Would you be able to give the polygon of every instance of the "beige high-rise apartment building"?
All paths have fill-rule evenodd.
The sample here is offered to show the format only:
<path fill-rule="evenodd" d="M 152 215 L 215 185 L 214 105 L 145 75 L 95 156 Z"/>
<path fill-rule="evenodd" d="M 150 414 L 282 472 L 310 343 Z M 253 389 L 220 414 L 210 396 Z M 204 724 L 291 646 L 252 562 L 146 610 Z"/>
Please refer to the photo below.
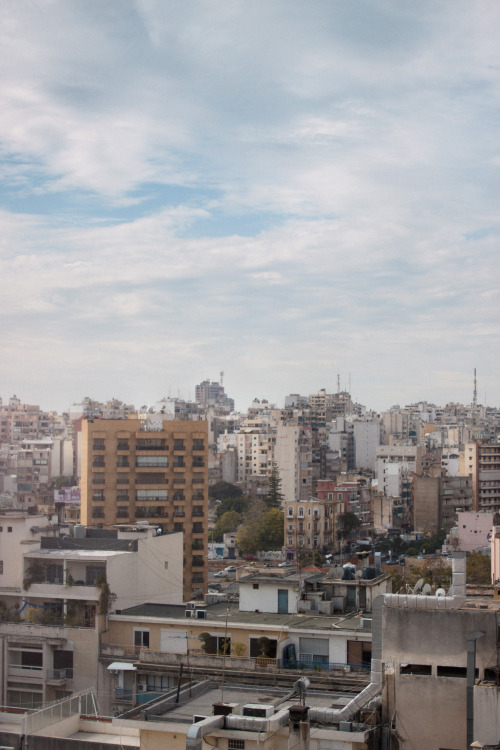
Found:
<path fill-rule="evenodd" d="M 185 601 L 191 599 L 195 590 L 200 589 L 207 590 L 207 546 L 208 470 L 208 426 L 206 421 L 189 421 L 163 420 L 161 415 L 153 414 L 141 418 L 84 420 L 82 427 L 81 516 L 83 525 L 103 528 L 121 524 L 148 522 L 162 529 L 163 533 L 184 532 L 184 577 L 183 588 Z"/>

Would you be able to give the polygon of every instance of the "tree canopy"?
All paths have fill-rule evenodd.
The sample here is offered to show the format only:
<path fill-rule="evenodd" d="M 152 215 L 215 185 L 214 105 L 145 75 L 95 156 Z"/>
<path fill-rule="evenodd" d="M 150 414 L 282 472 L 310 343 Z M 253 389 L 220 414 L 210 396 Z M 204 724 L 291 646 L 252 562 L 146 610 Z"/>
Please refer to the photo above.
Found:
<path fill-rule="evenodd" d="M 213 537 L 215 541 L 219 542 L 223 541 L 224 534 L 236 530 L 242 521 L 242 515 L 234 510 L 230 510 L 230 511 L 223 513 L 218 519 L 215 524 L 213 532 Z"/>
<path fill-rule="evenodd" d="M 228 512 L 234 511 L 241 515 L 248 509 L 249 500 L 245 495 L 240 497 L 229 497 L 222 500 L 216 510 L 216 519 L 219 519 L 223 515 Z"/>
<path fill-rule="evenodd" d="M 351 512 L 343 513 L 341 517 L 343 519 L 344 531 L 348 534 L 355 529 L 361 527 L 361 521 L 355 513 Z"/>
<path fill-rule="evenodd" d="M 282 511 L 276 508 L 268 508 L 262 500 L 256 500 L 252 504 L 244 519 L 244 523 L 238 530 L 236 541 L 243 554 L 252 554 L 261 551 L 280 549 L 283 545 L 284 529 L 284 516 Z"/>
<path fill-rule="evenodd" d="M 209 487 L 209 498 L 212 499 L 223 500 L 227 498 L 234 498 L 241 497 L 243 493 L 241 488 L 231 483 L 223 481 L 219 481 Z"/>

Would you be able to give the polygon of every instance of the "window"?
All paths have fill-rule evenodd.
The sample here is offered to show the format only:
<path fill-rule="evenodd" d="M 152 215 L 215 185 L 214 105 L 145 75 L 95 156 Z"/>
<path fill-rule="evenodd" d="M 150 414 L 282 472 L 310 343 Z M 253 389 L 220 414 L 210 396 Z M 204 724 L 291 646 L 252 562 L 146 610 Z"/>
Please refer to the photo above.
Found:
<path fill-rule="evenodd" d="M 123 490 L 118 490 L 116 498 L 118 502 L 128 502 L 129 497 L 128 492 L 129 491 Z"/>
<path fill-rule="evenodd" d="M 201 556 L 193 556 L 192 559 L 192 567 L 202 567 L 204 564 L 203 557 Z"/>
<path fill-rule="evenodd" d="M 102 468 L 106 465 L 105 464 L 104 456 L 94 456 L 93 461 L 93 466 L 96 467 Z"/>
<path fill-rule="evenodd" d="M 254 583 L 253 585 L 253 589 L 256 590 L 260 589 L 259 588 L 259 584 L 258 583 Z"/>
<path fill-rule="evenodd" d="M 195 517 L 199 517 L 204 515 L 202 506 L 193 506 L 192 512 L 192 516 Z"/>
<path fill-rule="evenodd" d="M 129 465 L 129 457 L 126 455 L 121 455 L 117 456 L 117 466 L 120 467 L 128 467 Z"/>
<path fill-rule="evenodd" d="M 136 467 L 168 467 L 168 456 L 136 456 Z"/>
<path fill-rule="evenodd" d="M 105 497 L 104 494 L 104 490 L 94 490 L 92 496 L 92 500 L 95 501 L 104 501 Z"/>
<path fill-rule="evenodd" d="M 117 450 L 122 451 L 120 450 L 124 450 L 128 451 L 129 449 L 129 441 L 126 439 L 118 439 Z"/>
<path fill-rule="evenodd" d="M 203 523 L 201 522 L 194 522 L 192 528 L 193 533 L 203 533 L 204 529 L 203 528 Z"/>
<path fill-rule="evenodd" d="M 304 518 L 304 509 L 303 507 L 299 507 L 298 517 L 300 518 Z"/>
<path fill-rule="evenodd" d="M 293 507 L 289 506 L 287 510 L 287 516 L 291 518 L 292 516 L 293 518 Z"/>
<path fill-rule="evenodd" d="M 192 464 L 194 468 L 201 468 L 205 466 L 205 465 L 203 457 L 194 456 L 193 459 L 193 464 Z"/>
<path fill-rule="evenodd" d="M 195 484 L 200 484 L 204 482 L 204 475 L 202 474 L 193 474 L 192 483 Z"/>
<path fill-rule="evenodd" d="M 13 531 L 13 527 L 7 527 L 7 532 L 11 532 L 10 533 Z"/>
<path fill-rule="evenodd" d="M 128 507 L 124 506 L 119 506 L 117 509 L 117 518 L 128 518 L 129 514 L 129 512 Z"/>
<path fill-rule="evenodd" d="M 193 450 L 199 451 L 200 450 L 204 450 L 204 440 L 195 438 L 194 440 L 193 438 Z"/>
<path fill-rule="evenodd" d="M 97 485 L 99 484 L 103 484 L 105 483 L 105 479 L 104 476 L 94 476 L 93 479 L 93 484 Z"/>
<path fill-rule="evenodd" d="M 139 647 L 145 648 L 149 648 L 150 644 L 150 630 L 142 630 L 134 629 L 134 646 Z"/>
<path fill-rule="evenodd" d="M 104 438 L 94 438 L 93 443 L 93 450 L 104 450 L 105 446 L 104 443 Z"/>
<path fill-rule="evenodd" d="M 183 490 L 175 490 L 173 496 L 173 500 L 176 501 L 182 501 L 185 499 L 184 492 Z"/>
<path fill-rule="evenodd" d="M 139 450 L 159 450 L 168 449 L 168 445 L 167 447 L 163 438 L 140 438 L 137 442 L 136 448 Z"/>
<path fill-rule="evenodd" d="M 183 450 L 185 449 L 184 444 L 184 439 L 174 439 L 174 450 Z"/>
<path fill-rule="evenodd" d="M 465 667 L 445 666 L 437 666 L 437 677 L 453 677 L 466 678 L 467 671 Z M 478 671 L 476 668 L 476 678 L 478 675 Z"/>
<path fill-rule="evenodd" d="M 432 672 L 431 665 L 411 664 L 400 664 L 400 674 L 404 675 L 405 674 L 430 676 Z"/>
<path fill-rule="evenodd" d="M 106 567 L 98 565 L 90 565 L 86 567 L 86 575 L 85 584 L 88 586 L 95 586 L 100 579 L 106 579 Z"/>
<path fill-rule="evenodd" d="M 147 692 L 162 692 L 167 691 L 175 686 L 175 678 L 171 676 L 159 675 L 147 675 Z"/>
<path fill-rule="evenodd" d="M 121 473 L 117 473 L 117 484 L 129 484 L 129 478 L 128 474 Z"/>
<path fill-rule="evenodd" d="M 184 526 L 183 528 L 183 523 L 177 522 L 179 523 L 174 523 L 174 532 L 183 532 Z"/>
<path fill-rule="evenodd" d="M 174 467 L 176 468 L 180 468 L 185 466 L 184 457 L 182 456 L 175 456 L 174 459 Z"/>
<path fill-rule="evenodd" d="M 104 513 L 104 508 L 98 507 L 96 507 L 92 509 L 92 517 L 95 518 L 104 518 L 105 514 Z"/>
<path fill-rule="evenodd" d="M 0 561 L 0 574 L 3 574 L 4 571 L 3 566 L 3 561 Z"/>
<path fill-rule="evenodd" d="M 204 491 L 201 489 L 195 489 L 197 490 L 193 490 L 193 492 L 192 497 L 193 501 L 200 501 L 204 500 Z"/>
<path fill-rule="evenodd" d="M 151 500 L 155 501 L 168 499 L 168 490 L 164 489 L 153 489 L 149 490 L 136 490 L 136 498 L 138 501 Z"/>

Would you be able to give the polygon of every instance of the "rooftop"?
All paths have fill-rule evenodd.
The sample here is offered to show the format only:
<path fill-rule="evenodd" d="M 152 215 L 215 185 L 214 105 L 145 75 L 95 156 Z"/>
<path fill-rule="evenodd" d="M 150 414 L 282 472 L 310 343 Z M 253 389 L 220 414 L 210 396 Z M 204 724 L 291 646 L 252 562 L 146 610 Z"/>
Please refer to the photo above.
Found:
<path fill-rule="evenodd" d="M 201 624 L 209 622 L 224 623 L 226 616 L 232 625 L 240 624 L 244 625 L 253 624 L 261 626 L 303 628 L 312 630 L 337 628 L 352 630 L 362 629 L 361 618 L 355 613 L 337 616 L 302 614 L 283 614 L 247 611 L 240 612 L 238 602 L 216 602 L 218 603 L 197 606 L 198 609 L 205 609 L 207 613 L 205 620 L 196 621 Z M 185 621 L 186 607 L 181 605 L 173 605 L 150 603 L 146 603 L 123 610 L 119 615 L 110 615 L 110 620 L 117 620 L 129 618 L 173 620 Z"/>

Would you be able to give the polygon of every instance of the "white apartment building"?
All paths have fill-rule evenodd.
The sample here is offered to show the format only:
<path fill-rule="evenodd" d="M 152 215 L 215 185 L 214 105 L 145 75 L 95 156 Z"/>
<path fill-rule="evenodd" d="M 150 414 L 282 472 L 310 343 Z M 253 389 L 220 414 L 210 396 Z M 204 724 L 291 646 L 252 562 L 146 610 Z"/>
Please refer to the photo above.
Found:
<path fill-rule="evenodd" d="M 380 425 L 378 421 L 365 421 L 357 420 L 353 424 L 354 435 L 355 465 L 356 469 L 366 469 L 374 472 L 376 464 L 376 453 L 377 449 L 380 444 Z"/>
<path fill-rule="evenodd" d="M 405 445 L 391 446 L 385 445 L 378 448 L 376 452 L 376 474 L 378 481 L 378 490 L 388 496 L 397 497 L 401 496 L 401 486 L 402 478 L 412 472 L 418 475 L 422 474 L 422 448 L 419 446 L 411 446 Z"/>

